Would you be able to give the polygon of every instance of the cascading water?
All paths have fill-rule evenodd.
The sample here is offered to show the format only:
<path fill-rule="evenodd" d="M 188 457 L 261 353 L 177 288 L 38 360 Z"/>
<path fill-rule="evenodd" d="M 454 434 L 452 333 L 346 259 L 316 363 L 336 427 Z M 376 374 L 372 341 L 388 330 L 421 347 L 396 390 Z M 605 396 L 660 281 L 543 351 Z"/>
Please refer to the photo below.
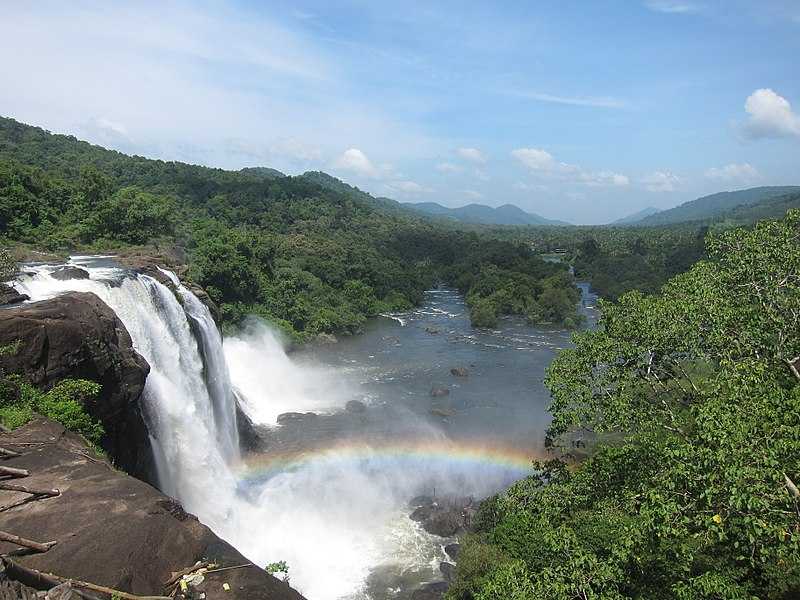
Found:
<path fill-rule="evenodd" d="M 77 257 L 71 262 L 89 272 L 91 278 L 60 280 L 50 276 L 58 267 L 42 266 L 31 267 L 16 285 L 35 301 L 72 291 L 94 293 L 113 309 L 130 333 L 135 348 L 147 361 L 151 368 L 144 391 L 145 415 L 153 444 L 160 488 L 166 493 L 180 499 L 189 511 L 201 515 L 213 527 L 222 525 L 228 517 L 229 506 L 216 494 L 209 494 L 210 473 L 217 481 L 214 489 L 234 491 L 235 480 L 228 465 L 239 457 L 235 417 L 235 406 L 220 338 L 208 309 L 190 292 L 174 280 L 183 305 L 171 290 L 154 278 L 111 266 L 94 266 L 100 261 Z"/>
<path fill-rule="evenodd" d="M 113 309 L 129 331 L 136 349 L 152 367 L 145 386 L 144 407 L 162 491 L 179 499 L 186 508 L 256 564 L 285 560 L 289 565 L 292 585 L 311 600 L 398 598 L 398 581 L 411 586 L 439 577 L 438 564 L 444 557 L 440 541 L 408 519 L 408 498 L 431 490 L 480 495 L 491 493 L 528 472 L 526 453 L 511 455 L 457 444 L 429 418 L 430 386 L 416 391 L 403 388 L 390 402 L 358 391 L 365 381 L 384 386 L 406 379 L 427 387 L 431 363 L 443 350 L 437 349 L 418 367 L 410 363 L 405 348 L 423 349 L 432 339 L 447 344 L 443 336 L 432 336 L 419 327 L 402 327 L 403 335 L 424 335 L 402 345 L 393 334 L 380 338 L 383 356 L 398 351 L 400 370 L 370 365 L 377 355 L 370 353 L 334 370 L 289 359 L 275 334 L 258 322 L 224 343 L 207 308 L 168 271 L 175 292 L 154 278 L 122 269 L 111 260 L 77 256 L 69 262 L 88 271 L 91 278 L 60 280 L 50 276 L 58 267 L 30 266 L 15 286 L 36 301 L 71 291 L 94 293 Z M 270 427 L 270 452 L 243 461 L 239 453 L 236 420 L 236 394 L 251 420 Z M 460 343 L 464 362 L 480 361 L 483 352 L 496 352 L 497 344 L 474 345 L 471 332 Z M 288 411 L 310 420 L 310 427 L 275 426 L 277 416 Z M 458 313 L 434 308 L 432 314 L 445 324 L 459 320 Z M 504 429 L 520 422 L 514 409 L 502 409 Z M 488 406 L 475 400 L 476 423 L 485 425 Z M 530 337 L 526 347 L 540 352 L 538 339 Z M 341 410 L 352 399 L 360 400 L 352 411 Z M 284 445 L 280 436 L 298 434 Z M 410 322 L 418 317 L 407 315 L 402 318 Z M 415 411 L 419 398 L 424 408 Z M 494 389 L 480 395 L 489 398 Z M 313 410 L 317 415 L 298 415 Z"/>

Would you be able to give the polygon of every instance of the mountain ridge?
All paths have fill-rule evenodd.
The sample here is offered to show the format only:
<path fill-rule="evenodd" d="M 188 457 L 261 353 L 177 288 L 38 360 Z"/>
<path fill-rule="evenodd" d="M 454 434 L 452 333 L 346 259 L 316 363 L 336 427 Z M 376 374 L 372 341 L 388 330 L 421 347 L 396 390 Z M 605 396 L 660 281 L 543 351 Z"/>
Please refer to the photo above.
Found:
<path fill-rule="evenodd" d="M 782 196 L 800 192 L 800 186 L 760 186 L 746 189 L 720 192 L 704 196 L 684 203 L 676 207 L 662 211 L 631 223 L 640 226 L 649 226 L 666 225 L 692 221 L 714 220 L 723 217 L 728 212 L 741 206 L 754 205 Z"/>

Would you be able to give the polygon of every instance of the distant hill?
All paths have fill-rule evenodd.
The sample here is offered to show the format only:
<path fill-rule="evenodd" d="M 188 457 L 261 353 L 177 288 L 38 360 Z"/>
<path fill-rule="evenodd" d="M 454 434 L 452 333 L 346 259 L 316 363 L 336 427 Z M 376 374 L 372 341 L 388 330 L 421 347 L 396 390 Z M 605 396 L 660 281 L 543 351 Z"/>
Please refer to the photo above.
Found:
<path fill-rule="evenodd" d="M 247 167 L 240 169 L 240 173 L 259 176 L 265 179 L 273 179 L 285 177 L 287 176 L 279 170 L 267 167 Z"/>
<path fill-rule="evenodd" d="M 616 220 L 611 223 L 613 225 L 625 225 L 637 223 L 643 219 L 661 212 L 660 209 L 653 207 L 648 207 L 641 210 L 620 219 Z"/>
<path fill-rule="evenodd" d="M 506 204 L 496 208 L 479 204 L 471 204 L 457 208 L 449 208 L 434 202 L 426 202 L 424 203 L 404 203 L 403 206 L 419 212 L 434 216 L 445 218 L 467 223 L 498 225 L 569 225 L 569 223 L 548 219 L 533 213 L 529 213 L 514 205 Z"/>
<path fill-rule="evenodd" d="M 404 205 L 395 200 L 384 197 L 376 197 L 361 189 L 346 183 L 341 180 L 322 171 L 309 171 L 302 174 L 300 177 L 323 187 L 339 193 L 348 195 L 352 197 L 372 204 L 376 204 L 385 208 L 389 208 L 399 210 L 404 210 Z"/>
<path fill-rule="evenodd" d="M 720 219 L 728 221 L 738 224 L 752 223 L 764 219 L 778 219 L 783 218 L 788 210 L 794 208 L 800 208 L 800 188 L 798 191 L 774 197 L 752 204 L 741 205 L 725 212 Z"/>
<path fill-rule="evenodd" d="M 744 190 L 717 193 L 690 201 L 672 209 L 662 211 L 644 218 L 636 222 L 636 225 L 647 226 L 665 225 L 691 221 L 711 221 L 725 218 L 726 213 L 730 212 L 738 207 L 752 205 L 789 194 L 800 192 L 800 186 L 770 186 L 752 188 Z"/>
<path fill-rule="evenodd" d="M 493 225 L 570 225 L 565 222 L 547 219 L 538 215 L 526 212 L 516 206 L 508 204 L 495 208 L 478 204 L 472 204 L 462 207 L 453 209 L 434 202 L 414 203 L 402 203 L 387 197 L 376 197 L 335 177 L 320 171 L 310 171 L 305 173 L 301 177 L 331 190 L 382 206 L 385 209 L 392 209 L 465 223 Z"/>

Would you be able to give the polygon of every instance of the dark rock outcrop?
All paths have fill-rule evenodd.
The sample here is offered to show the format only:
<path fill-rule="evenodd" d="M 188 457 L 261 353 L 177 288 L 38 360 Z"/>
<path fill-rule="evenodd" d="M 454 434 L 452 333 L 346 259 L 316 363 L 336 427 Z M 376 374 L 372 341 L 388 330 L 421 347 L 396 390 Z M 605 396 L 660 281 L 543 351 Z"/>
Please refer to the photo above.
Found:
<path fill-rule="evenodd" d="M 455 564 L 447 562 L 440 562 L 439 569 L 442 574 L 444 578 L 448 583 L 452 582 L 455 575 Z"/>
<path fill-rule="evenodd" d="M 152 481 L 154 476 L 149 440 L 139 404 L 150 365 L 133 349 L 129 333 L 113 311 L 92 293 L 69 293 L 54 298 L 0 311 L 0 345 L 16 345 L 16 351 L 0 356 L 0 366 L 8 373 L 21 373 L 36 386 L 47 388 L 65 378 L 80 378 L 95 381 L 102 386 L 99 396 L 85 406 L 86 410 L 103 424 L 106 434 L 103 445 L 117 464 L 128 472 Z"/>
<path fill-rule="evenodd" d="M 447 582 L 436 582 L 425 584 L 411 594 L 411 600 L 441 600 L 446 592 L 449 586 Z"/>
<path fill-rule="evenodd" d="M 24 301 L 29 300 L 29 296 L 25 294 L 22 294 L 12 287 L 4 283 L 0 283 L 0 305 L 16 304 Z"/>
<path fill-rule="evenodd" d="M 451 376 L 452 375 L 458 377 L 468 377 L 469 373 L 467 369 L 463 367 L 455 367 L 450 369 Z"/>
<path fill-rule="evenodd" d="M 446 497 L 418 507 L 411 513 L 410 518 L 420 523 L 425 530 L 432 534 L 448 538 L 468 529 L 475 511 L 473 498 Z"/>
<path fill-rule="evenodd" d="M 356 400 L 349 400 L 345 406 L 345 410 L 352 413 L 362 413 L 366 411 L 366 406 L 363 402 Z"/>
<path fill-rule="evenodd" d="M 38 419 L 12 433 L 0 435 L 0 445 L 21 452 L 22 456 L 5 461 L 5 465 L 30 470 L 24 484 L 34 488 L 58 488 L 62 495 L 28 503 L 0 512 L 0 529 L 31 539 L 59 542 L 47 552 L 14 558 L 23 566 L 63 577 L 87 581 L 139 595 L 163 595 L 163 585 L 173 573 L 191 566 L 198 560 L 210 560 L 222 567 L 248 564 L 248 560 L 175 502 L 147 484 L 112 468 L 108 463 L 93 455 L 82 439 L 50 421 Z M 304 600 L 300 594 L 258 567 L 247 567 L 207 574 L 197 591 L 204 593 L 207 600 Z M 12 504 L 25 498 L 25 494 L 4 491 L 3 504 Z M 12 544 L 0 543 L 0 554 L 15 549 Z M 231 591 L 222 589 L 226 582 Z"/>
<path fill-rule="evenodd" d="M 444 546 L 444 550 L 447 555 L 451 560 L 456 561 L 458 557 L 460 550 L 460 543 L 453 543 L 448 545 Z"/>
<path fill-rule="evenodd" d="M 90 278 L 88 271 L 72 265 L 65 265 L 55 270 L 50 273 L 50 276 L 57 280 L 88 279 Z"/>

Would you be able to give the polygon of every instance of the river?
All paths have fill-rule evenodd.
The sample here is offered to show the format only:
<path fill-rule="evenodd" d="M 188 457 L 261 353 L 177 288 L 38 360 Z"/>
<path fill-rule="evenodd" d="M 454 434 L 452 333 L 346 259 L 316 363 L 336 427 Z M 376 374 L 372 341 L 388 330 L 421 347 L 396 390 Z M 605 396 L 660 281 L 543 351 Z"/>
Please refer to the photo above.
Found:
<path fill-rule="evenodd" d="M 225 342 L 234 382 L 252 402 L 248 411 L 257 422 L 282 424 L 270 428 L 270 450 L 263 456 L 250 456 L 244 480 L 260 491 L 260 501 L 281 509 L 280 525 L 266 529 L 281 541 L 270 545 L 270 557 L 287 561 L 309 585 L 297 584 L 311 598 L 403 599 L 420 583 L 441 579 L 438 564 L 446 558 L 442 548 L 449 540 L 430 535 L 409 519 L 408 499 L 418 494 L 455 494 L 485 497 L 528 473 L 531 458 L 542 456 L 545 431 L 549 423 L 549 395 L 543 383 L 546 368 L 560 350 L 570 345 L 570 332 L 557 328 L 532 327 L 520 318 L 504 318 L 496 330 L 472 329 L 462 296 L 452 289 L 429 290 L 418 310 L 372 319 L 360 335 L 343 338 L 336 344 L 308 348 L 287 356 L 257 356 L 251 349 L 271 347 L 270 334 L 256 324 L 246 335 Z M 582 311 L 590 327 L 596 319 L 593 296 L 583 284 Z"/>
<path fill-rule="evenodd" d="M 288 354 L 278 336 L 263 322 L 252 320 L 235 336 L 222 340 L 206 307 L 168 271 L 156 278 L 122 268 L 111 257 L 73 257 L 69 263 L 84 270 L 84 278 L 54 277 L 59 266 L 31 265 L 14 285 L 35 301 L 70 292 L 94 292 L 114 310 L 131 334 L 134 346 L 152 366 L 144 391 L 143 406 L 158 468 L 159 486 L 259 566 L 285 561 L 291 584 L 311 600 L 404 600 L 422 583 L 440 579 L 439 565 L 446 557 L 442 546 L 450 541 L 430 534 L 409 518 L 409 500 L 417 495 L 486 497 L 531 472 L 531 459 L 542 455 L 549 397 L 542 382 L 547 365 L 570 343 L 570 332 L 555 328 L 535 328 L 516 318 L 503 319 L 496 331 L 471 328 L 462 296 L 446 288 L 427 291 L 423 305 L 414 311 L 371 319 L 361 334 Z M 236 399 L 263 436 L 259 452 L 240 453 L 235 422 Z M 596 318 L 593 296 L 583 284 L 582 310 L 590 327 Z"/>

